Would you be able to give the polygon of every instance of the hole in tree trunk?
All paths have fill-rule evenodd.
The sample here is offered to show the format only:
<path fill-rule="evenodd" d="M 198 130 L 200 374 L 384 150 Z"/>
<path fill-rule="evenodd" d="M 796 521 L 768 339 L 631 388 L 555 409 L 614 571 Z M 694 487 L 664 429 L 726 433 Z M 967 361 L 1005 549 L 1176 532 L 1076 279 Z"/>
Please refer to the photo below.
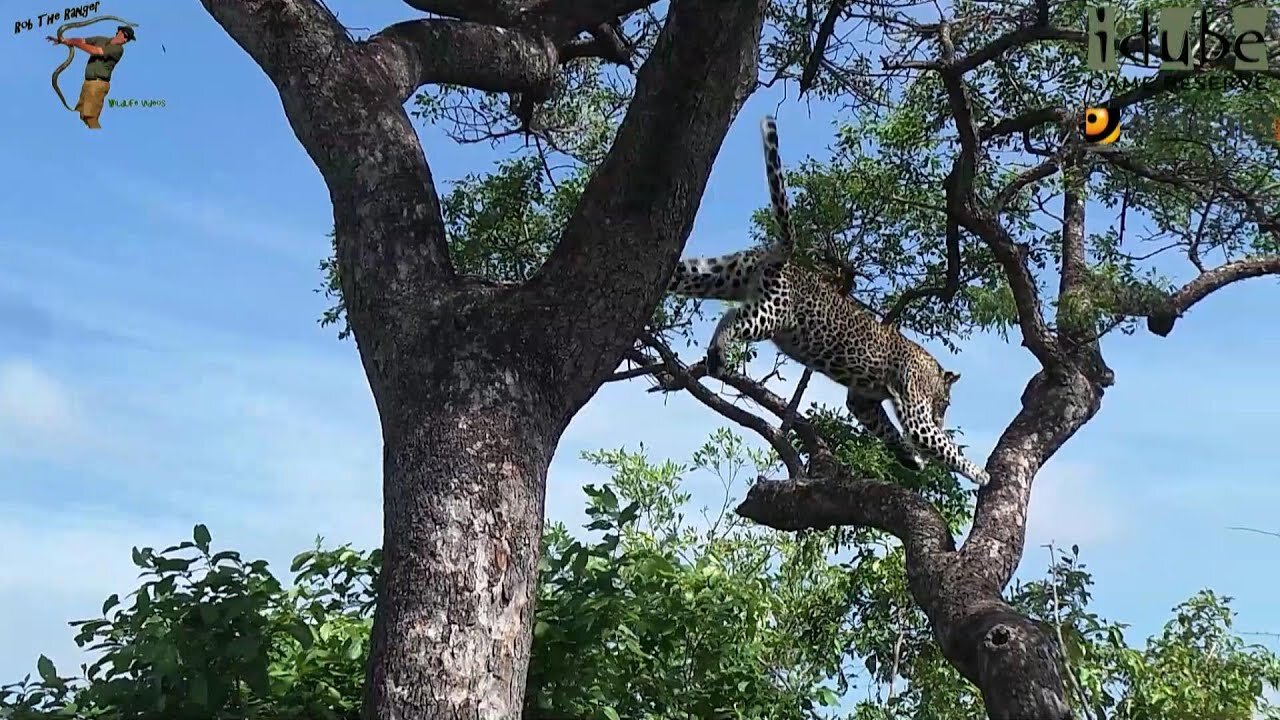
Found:
<path fill-rule="evenodd" d="M 1002 646 L 1009 642 L 1010 636 L 1008 629 L 1003 626 L 997 626 L 990 631 L 989 640 L 992 645 L 998 646 Z"/>

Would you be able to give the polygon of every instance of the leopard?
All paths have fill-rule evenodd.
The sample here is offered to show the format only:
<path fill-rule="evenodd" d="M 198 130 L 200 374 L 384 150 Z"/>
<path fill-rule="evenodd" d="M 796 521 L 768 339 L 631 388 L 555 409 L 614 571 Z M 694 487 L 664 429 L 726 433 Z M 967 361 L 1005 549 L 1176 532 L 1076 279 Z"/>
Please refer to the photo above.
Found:
<path fill-rule="evenodd" d="M 990 482 L 988 472 L 965 457 L 943 427 L 952 391 L 961 374 L 945 369 L 929 351 L 880 319 L 820 273 L 795 261 L 796 240 L 783 172 L 776 120 L 768 115 L 759 122 L 771 208 L 776 227 L 774 238 L 763 246 L 716 257 L 683 258 L 678 261 L 665 291 L 686 298 L 721 300 L 736 304 L 722 315 L 713 332 L 704 361 L 707 375 L 719 379 L 725 371 L 725 351 L 731 343 L 771 341 L 784 356 L 846 388 L 846 407 L 868 433 L 882 441 L 900 463 L 913 470 L 925 469 L 927 455 L 980 487 Z M 887 414 L 883 402 L 890 401 L 902 427 L 901 433 Z"/>

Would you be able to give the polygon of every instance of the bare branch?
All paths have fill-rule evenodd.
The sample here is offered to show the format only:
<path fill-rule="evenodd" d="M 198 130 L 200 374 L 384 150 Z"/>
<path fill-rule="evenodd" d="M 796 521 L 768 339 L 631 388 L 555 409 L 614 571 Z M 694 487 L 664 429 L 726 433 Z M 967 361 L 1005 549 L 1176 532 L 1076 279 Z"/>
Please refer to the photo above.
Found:
<path fill-rule="evenodd" d="M 394 84 L 397 98 L 403 103 L 421 86 L 429 84 L 453 84 L 491 92 L 525 93 L 544 97 L 559 70 L 560 55 L 547 37 L 522 30 L 451 20 L 416 20 L 393 24 L 368 40 L 369 47 L 376 53 Z"/>
<path fill-rule="evenodd" d="M 555 311 L 547 330 L 572 335 L 575 328 L 609 316 L 619 330 L 614 347 L 603 348 L 590 367 L 565 367 L 562 372 L 585 386 L 613 371 L 619 354 L 631 345 L 649 317 L 649 309 L 622 300 L 640 291 L 657 300 L 685 242 L 713 163 L 732 120 L 757 83 L 757 49 L 767 0 L 672 0 L 664 26 L 646 63 L 637 71 L 635 93 L 611 149 L 588 182 L 561 239 L 539 271 L 522 291 L 537 295 L 536 302 Z M 609 288 L 601 288 L 601 279 L 609 278 Z"/>
<path fill-rule="evenodd" d="M 907 550 L 909 563 L 928 555 L 955 551 L 954 540 L 944 520 L 927 500 L 911 490 L 885 482 L 842 478 L 837 481 L 829 479 L 784 481 L 759 479 L 736 510 L 739 515 L 777 530 L 824 529 L 837 526 L 871 527 L 887 532 L 902 540 Z"/>
<path fill-rule="evenodd" d="M 1176 321 L 1193 306 L 1214 292 L 1239 281 L 1270 275 L 1280 275 L 1280 256 L 1270 255 L 1234 261 L 1205 271 L 1170 295 L 1161 306 L 1146 312 L 1124 312 L 1131 315 L 1146 315 L 1148 328 L 1152 333 L 1164 337 L 1171 332 Z"/>
<path fill-rule="evenodd" d="M 1263 530 L 1254 528 L 1237 526 L 1231 526 L 1226 529 L 1232 530 L 1256 533 L 1271 536 L 1280 539 L 1280 532 Z M 1273 635 L 1280 636 L 1273 633 L 1250 633 L 1248 634 Z"/>
<path fill-rule="evenodd" d="M 802 374 L 791 399 L 787 406 L 780 430 L 784 434 L 788 432 L 793 425 L 797 416 L 799 405 L 812 377 L 813 373 L 811 368 L 806 367 Z"/>
<path fill-rule="evenodd" d="M 981 206 L 973 187 L 974 173 L 980 154 L 980 135 L 974 119 L 972 105 L 962 72 L 954 70 L 955 50 L 948 26 L 944 22 L 939 29 L 938 36 L 944 68 L 940 73 L 947 93 L 960 144 L 960 152 L 952 172 L 951 184 L 955 189 L 948 209 L 959 215 L 959 223 L 983 240 L 991 249 L 1004 271 L 1014 297 L 1024 344 L 1047 369 L 1059 366 L 1064 360 L 1056 340 L 1044 322 L 1040 299 L 1034 278 L 1027 267 L 1024 255 L 997 217 Z"/>
<path fill-rule="evenodd" d="M 810 422 L 802 416 L 789 413 L 790 402 L 744 375 L 736 373 L 725 373 L 722 379 L 726 384 L 785 422 L 787 418 L 791 418 L 791 430 L 795 432 L 802 449 L 810 458 L 810 475 L 823 475 L 831 473 L 836 464 L 834 456 L 825 442 L 820 438 Z"/>
<path fill-rule="evenodd" d="M 666 365 L 663 363 L 653 363 L 613 373 L 605 382 L 614 382 L 626 380 L 652 375 L 665 369 Z"/>
<path fill-rule="evenodd" d="M 813 48 L 802 72 L 799 82 L 799 91 L 802 96 L 812 87 L 826 52 L 827 45 L 832 35 L 846 0 L 832 0 L 824 17 L 818 29 Z"/>
<path fill-rule="evenodd" d="M 780 430 L 754 414 L 734 405 L 699 383 L 684 367 L 672 351 L 664 343 L 649 335 L 645 340 L 645 344 L 659 354 L 670 377 L 670 389 L 680 388 L 687 391 L 696 399 L 717 413 L 739 425 L 756 433 L 768 442 L 778 454 L 791 477 L 800 477 L 803 473 L 804 465 L 795 449 Z"/>
<path fill-rule="evenodd" d="M 1042 108 L 1025 112 L 1011 118 L 1007 118 L 982 128 L 979 132 L 980 139 L 987 140 L 1017 133 L 1025 133 L 1044 124 L 1060 124 L 1068 118 L 1068 113 L 1058 108 Z"/>
<path fill-rule="evenodd" d="M 1008 203 L 1024 189 L 1031 185 L 1054 175 L 1059 169 L 1059 162 L 1055 159 L 1050 159 L 1028 169 L 1021 173 L 1004 188 L 1000 190 L 992 202 L 990 207 L 993 214 L 998 215 Z"/>
<path fill-rule="evenodd" d="M 413 308 L 424 288 L 446 286 L 455 278 L 446 247 L 439 201 L 421 146 L 402 104 L 402 90 L 392 78 L 407 76 L 404 66 L 392 73 L 378 49 L 352 41 L 336 18 L 316 0 L 201 0 L 207 11 L 262 69 L 278 89 L 290 125 L 326 181 L 333 201 L 338 262 L 343 270 L 345 304 L 361 345 L 379 342 L 376 334 L 394 335 L 396 329 L 414 325 L 419 317 Z M 405 59 L 404 50 L 392 55 Z M 372 314 L 378 320 L 364 322 Z"/>
<path fill-rule="evenodd" d="M 971 71 L 988 62 L 995 60 L 1012 48 L 1025 46 L 1037 41 L 1052 40 L 1068 41 L 1083 44 L 1087 39 L 1085 32 L 1037 25 L 1017 29 L 999 36 L 980 49 L 958 60 L 951 66 L 953 70 L 963 73 Z"/>

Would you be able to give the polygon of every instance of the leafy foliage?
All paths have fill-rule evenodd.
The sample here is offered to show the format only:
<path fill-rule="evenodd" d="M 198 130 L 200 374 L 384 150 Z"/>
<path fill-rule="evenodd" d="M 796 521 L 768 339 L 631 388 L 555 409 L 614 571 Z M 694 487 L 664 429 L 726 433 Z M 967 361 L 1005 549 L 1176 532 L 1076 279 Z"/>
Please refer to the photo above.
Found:
<path fill-rule="evenodd" d="M 235 550 L 212 551 L 209 530 L 197 524 L 192 539 L 161 550 L 134 548 L 132 558 L 145 580 L 130 596 L 133 604 L 127 606 L 114 594 L 103 603 L 100 618 L 70 622 L 78 631 L 74 641 L 95 657 L 78 678 L 62 676 L 44 655 L 37 663 L 38 679 L 4 687 L 0 718 L 213 718 L 218 717 L 357 718 L 380 552 L 361 553 L 348 547 L 305 552 L 294 561 L 294 587 L 285 590 L 261 559 L 246 563 Z"/>
<path fill-rule="evenodd" d="M 875 531 L 842 529 L 793 535 L 764 531 L 729 510 L 742 481 L 770 468 L 775 460 L 721 429 L 687 463 L 651 462 L 642 449 L 592 452 L 585 457 L 612 476 L 606 483 L 586 487 L 588 524 L 581 533 L 550 523 L 544 537 L 525 718 L 638 718 L 645 720 L 744 718 L 775 720 L 979 720 L 985 716 L 977 691 L 946 662 L 907 590 L 902 548 Z M 90 657 L 78 676 L 63 676 L 46 656 L 38 658 L 35 677 L 0 688 L 0 719 L 357 718 L 381 553 L 316 546 L 294 558 L 287 589 L 261 560 L 245 562 L 236 551 L 214 551 L 207 528 L 196 526 L 192 539 L 162 550 L 136 549 L 132 555 L 144 581 L 133 594 L 108 598 L 98 619 L 71 622 Z M 1163 631 L 1140 648 L 1130 647 L 1120 625 L 1088 611 L 1092 581 L 1074 548 L 1056 557 L 1048 577 L 1012 587 L 1009 601 L 1058 635 L 1080 688 L 1075 701 L 1114 720 L 1280 717 L 1261 697 L 1266 686 L 1280 683 L 1280 659 L 1232 633 L 1229 600 L 1205 590 L 1178 607 Z M 894 471 L 883 447 L 855 433 L 827 410 L 822 432 L 835 434 L 843 460 L 872 473 Z M 970 521 L 956 480 L 941 473 L 915 478 L 946 513 L 954 528 Z M 687 487 L 705 487 L 711 477 L 720 481 L 718 501 L 700 511 Z"/>
<path fill-rule="evenodd" d="M 574 537 L 561 525 L 552 525 L 544 537 L 545 550 L 527 702 L 539 713 L 554 717 L 701 718 L 765 718 L 775 720 L 825 717 L 820 708 L 833 705 L 838 695 L 825 682 L 838 665 L 849 629 L 843 621 L 848 609 L 850 577 L 823 558 L 821 537 L 795 538 L 762 533 L 727 511 L 729 489 L 747 469 L 749 455 L 761 465 L 763 458 L 744 449 L 740 439 L 722 430 L 683 467 L 669 462 L 652 466 L 643 456 L 621 450 L 589 454 L 588 459 L 614 472 L 610 485 L 587 488 L 589 531 L 601 535 L 591 543 Z M 679 477 L 690 470 L 709 470 L 725 481 L 725 503 L 718 515 L 706 517 L 705 528 L 685 518 L 690 495 L 680 490 Z"/>

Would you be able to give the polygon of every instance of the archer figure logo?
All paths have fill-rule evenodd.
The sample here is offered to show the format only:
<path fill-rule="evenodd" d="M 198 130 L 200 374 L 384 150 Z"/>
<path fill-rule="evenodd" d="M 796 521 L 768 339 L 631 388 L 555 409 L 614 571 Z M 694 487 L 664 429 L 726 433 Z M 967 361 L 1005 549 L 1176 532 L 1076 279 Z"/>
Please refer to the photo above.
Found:
<path fill-rule="evenodd" d="M 79 113 L 80 119 L 89 129 L 101 129 L 100 118 L 110 90 L 112 77 L 118 65 L 124 57 L 126 45 L 136 40 L 135 24 L 115 16 L 105 15 L 66 23 L 57 28 L 56 35 L 46 37 L 52 44 L 67 46 L 67 57 L 52 74 L 52 87 L 58 98 L 67 110 Z M 84 76 L 77 102 L 74 106 L 69 104 L 59 85 L 59 75 L 75 62 L 77 49 L 87 55 Z M 65 37 L 64 33 L 69 30 L 105 21 L 113 21 L 118 24 L 114 34 L 83 37 Z M 117 106 L 113 100 L 111 106 Z"/>

